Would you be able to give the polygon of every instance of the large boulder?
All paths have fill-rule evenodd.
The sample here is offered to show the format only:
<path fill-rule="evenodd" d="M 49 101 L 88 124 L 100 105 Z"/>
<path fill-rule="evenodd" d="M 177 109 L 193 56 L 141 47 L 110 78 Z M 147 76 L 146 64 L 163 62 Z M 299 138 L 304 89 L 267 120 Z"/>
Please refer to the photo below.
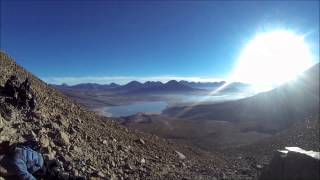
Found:
<path fill-rule="evenodd" d="M 312 179 L 314 180 L 319 179 L 319 169 L 320 157 L 319 152 L 307 151 L 297 147 L 286 147 L 285 150 L 279 150 L 275 152 L 272 160 L 271 161 L 270 165 L 265 168 L 262 173 L 259 179 L 262 180 L 267 180 L 271 179 L 276 180 L 308 180 Z"/>

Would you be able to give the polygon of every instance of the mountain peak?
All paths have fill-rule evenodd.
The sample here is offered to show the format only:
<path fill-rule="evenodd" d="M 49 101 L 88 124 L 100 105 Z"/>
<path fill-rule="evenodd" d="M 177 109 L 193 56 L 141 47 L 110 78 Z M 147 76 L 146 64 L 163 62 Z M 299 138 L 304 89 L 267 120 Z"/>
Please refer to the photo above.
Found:
<path fill-rule="evenodd" d="M 167 84 L 179 84 L 179 82 L 175 80 L 171 80 L 166 83 Z"/>

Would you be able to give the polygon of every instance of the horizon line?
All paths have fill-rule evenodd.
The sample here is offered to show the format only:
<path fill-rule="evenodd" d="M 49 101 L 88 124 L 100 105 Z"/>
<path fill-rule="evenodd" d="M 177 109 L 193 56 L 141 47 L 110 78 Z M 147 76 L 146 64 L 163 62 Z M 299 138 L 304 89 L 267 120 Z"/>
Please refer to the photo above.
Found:
<path fill-rule="evenodd" d="M 227 81 L 227 79 L 225 78 L 217 78 L 199 77 L 191 76 L 187 77 L 181 76 L 144 76 L 146 77 L 138 76 L 91 76 L 75 77 L 69 76 L 71 77 L 48 77 L 40 78 L 44 81 L 49 84 L 60 85 L 64 84 L 71 85 L 83 84 L 88 83 L 105 85 L 106 84 L 115 83 L 121 85 L 127 84 L 128 83 L 132 81 L 137 81 L 141 83 L 144 83 L 148 81 L 155 81 L 155 82 L 159 81 L 163 83 L 165 83 L 171 80 L 181 81 L 198 82 L 216 82 Z"/>

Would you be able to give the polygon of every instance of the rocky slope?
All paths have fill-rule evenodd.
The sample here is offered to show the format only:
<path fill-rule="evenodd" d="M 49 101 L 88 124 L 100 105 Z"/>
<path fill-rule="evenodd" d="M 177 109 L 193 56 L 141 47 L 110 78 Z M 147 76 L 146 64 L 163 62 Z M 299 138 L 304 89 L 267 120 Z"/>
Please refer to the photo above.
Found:
<path fill-rule="evenodd" d="M 183 145 L 179 145 L 152 135 L 145 134 L 124 128 L 120 126 L 111 120 L 97 115 L 79 106 L 67 97 L 55 90 L 51 88 L 45 83 L 22 68 L 18 65 L 7 55 L 1 52 L 0 57 L 0 86 L 2 90 L 6 81 L 11 75 L 17 75 L 21 83 L 27 76 L 30 80 L 32 90 L 38 103 L 38 107 L 35 114 L 30 117 L 25 110 L 20 109 L 6 101 L 7 97 L 0 93 L 0 134 L 1 132 L 0 141 L 8 140 L 12 142 L 22 142 L 32 139 L 38 140 L 41 144 L 41 148 L 45 155 L 46 159 L 57 159 L 59 166 L 58 170 L 67 177 L 71 175 L 88 178 L 108 179 L 209 179 L 218 178 L 230 174 L 235 175 L 222 158 L 217 155 Z"/>
<path fill-rule="evenodd" d="M 233 165 L 235 171 L 241 171 L 245 174 L 255 172 L 259 175 L 269 164 L 276 150 L 286 149 L 284 147 L 298 147 L 302 148 L 306 150 L 310 150 L 320 152 L 320 146 L 319 125 L 320 121 L 319 118 L 319 114 L 315 114 L 317 115 L 310 116 L 296 123 L 289 128 L 271 137 L 256 143 L 246 146 L 224 149 L 220 152 L 224 152 L 224 156 L 228 157 L 228 163 Z M 298 162 L 292 162 L 292 167 Z"/>

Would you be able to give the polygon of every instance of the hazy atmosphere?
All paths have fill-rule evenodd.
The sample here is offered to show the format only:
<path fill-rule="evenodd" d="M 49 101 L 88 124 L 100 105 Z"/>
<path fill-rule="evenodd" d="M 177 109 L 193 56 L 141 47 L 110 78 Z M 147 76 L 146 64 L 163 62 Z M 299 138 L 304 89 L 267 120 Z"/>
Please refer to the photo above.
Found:
<path fill-rule="evenodd" d="M 0 0 L 0 180 L 103 180 L 182 180 L 320 180 L 319 63 L 319 0 L 264 1 L 212 0 L 149 0 L 116 0 Z"/>

